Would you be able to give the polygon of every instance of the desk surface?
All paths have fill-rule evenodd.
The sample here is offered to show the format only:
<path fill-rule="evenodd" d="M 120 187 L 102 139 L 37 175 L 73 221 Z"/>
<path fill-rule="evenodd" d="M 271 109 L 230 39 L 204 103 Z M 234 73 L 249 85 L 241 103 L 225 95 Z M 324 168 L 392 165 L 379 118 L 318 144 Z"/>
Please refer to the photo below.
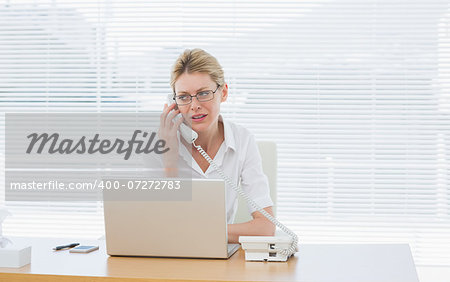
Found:
<path fill-rule="evenodd" d="M 377 281 L 389 282 L 418 282 L 414 262 L 408 245 L 370 245 L 365 244 L 345 245 L 300 245 L 298 253 L 287 262 L 246 262 L 244 258 L 244 251 L 240 250 L 227 260 L 198 259 L 150 258 L 122 257 L 111 257 L 107 255 L 104 240 L 96 241 L 78 240 L 82 245 L 95 244 L 100 246 L 100 250 L 87 254 L 77 254 L 66 251 L 52 251 L 53 246 L 66 244 L 75 241 L 66 239 L 26 238 L 11 238 L 16 242 L 27 242 L 32 245 L 32 263 L 21 268 L 0 268 L 0 281 L 85 281 L 89 280 L 106 281 L 112 278 L 121 278 L 120 281 L 164 281 L 173 280 L 190 281 L 194 280 L 223 281 L 268 281 L 337 282 L 341 281 L 350 282 L 373 282 Z"/>

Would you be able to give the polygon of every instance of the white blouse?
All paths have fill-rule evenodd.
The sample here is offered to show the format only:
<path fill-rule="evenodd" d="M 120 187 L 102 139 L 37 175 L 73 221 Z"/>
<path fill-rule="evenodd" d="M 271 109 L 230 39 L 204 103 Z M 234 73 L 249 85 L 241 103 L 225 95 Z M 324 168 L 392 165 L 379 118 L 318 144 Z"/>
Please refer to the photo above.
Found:
<path fill-rule="evenodd" d="M 273 206 L 273 203 L 270 197 L 270 191 L 267 177 L 263 172 L 261 159 L 257 144 L 253 135 L 247 129 L 232 122 L 224 120 L 219 114 L 219 121 L 222 121 L 224 126 L 224 140 L 213 160 L 236 185 L 240 184 L 243 190 L 262 208 Z M 217 171 L 210 165 L 204 173 L 186 147 L 179 142 L 179 152 L 183 159 L 180 163 L 178 169 L 192 174 L 193 178 L 199 178 L 222 179 Z M 238 207 L 237 193 L 225 183 L 226 188 L 227 223 L 232 224 Z M 250 214 L 256 210 L 247 205 Z"/>

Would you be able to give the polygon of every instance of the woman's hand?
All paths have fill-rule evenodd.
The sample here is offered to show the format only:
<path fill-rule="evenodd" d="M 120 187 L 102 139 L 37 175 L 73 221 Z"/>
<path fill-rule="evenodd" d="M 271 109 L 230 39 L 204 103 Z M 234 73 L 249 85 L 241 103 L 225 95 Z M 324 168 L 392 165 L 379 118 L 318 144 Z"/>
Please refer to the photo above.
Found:
<path fill-rule="evenodd" d="M 232 224 L 228 224 L 227 233 L 228 231 L 228 243 L 239 243 L 239 236 L 275 236 L 276 226 L 272 222 L 265 218 L 263 214 L 258 211 L 252 213 L 253 219 L 249 221 L 244 223 Z M 272 205 L 263 209 L 274 217 Z"/>
<path fill-rule="evenodd" d="M 179 155 L 179 148 L 177 136 L 177 131 L 180 125 L 183 121 L 183 118 L 179 118 L 178 120 L 173 120 L 180 112 L 176 107 L 175 102 L 169 106 L 165 103 L 162 114 L 160 116 L 160 126 L 158 132 L 158 137 L 166 142 L 165 148 L 169 148 L 169 151 L 168 151 L 162 155 L 164 165 L 166 173 L 166 176 L 172 177 L 177 175 L 177 166 Z"/>

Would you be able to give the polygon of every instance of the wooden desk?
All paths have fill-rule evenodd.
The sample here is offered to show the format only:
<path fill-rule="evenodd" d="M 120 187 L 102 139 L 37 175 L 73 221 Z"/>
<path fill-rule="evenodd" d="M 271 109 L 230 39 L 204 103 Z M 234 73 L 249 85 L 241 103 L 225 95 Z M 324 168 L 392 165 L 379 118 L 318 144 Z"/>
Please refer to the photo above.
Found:
<path fill-rule="evenodd" d="M 100 250 L 87 254 L 77 254 L 66 251 L 52 251 L 52 247 L 78 241 L 76 240 L 36 238 L 13 238 L 14 241 L 27 242 L 32 245 L 32 263 L 21 268 L 0 268 L 0 281 L 123 281 L 127 282 L 136 281 L 237 281 L 273 281 L 336 282 L 340 281 L 351 282 L 418 282 L 416 271 L 408 245 L 301 245 L 297 254 L 287 262 L 245 262 L 244 253 L 241 249 L 228 260 L 151 258 L 119 257 L 110 257 L 106 255 L 105 241 L 96 241 L 78 240 L 83 245 L 95 244 L 100 246 Z"/>

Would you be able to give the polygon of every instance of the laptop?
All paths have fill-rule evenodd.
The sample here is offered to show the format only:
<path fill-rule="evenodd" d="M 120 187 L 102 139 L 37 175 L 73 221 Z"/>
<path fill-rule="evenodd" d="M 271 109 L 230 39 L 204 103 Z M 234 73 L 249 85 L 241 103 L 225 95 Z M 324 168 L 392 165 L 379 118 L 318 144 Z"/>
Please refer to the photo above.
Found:
<path fill-rule="evenodd" d="M 167 257 L 202 258 L 216 258 L 227 259 L 239 249 L 240 244 L 228 244 L 225 196 L 225 185 L 223 180 L 199 179 L 190 179 L 192 193 L 189 200 L 149 200 L 145 201 L 109 199 L 107 193 L 113 193 L 114 189 L 108 190 L 103 190 L 104 203 L 104 212 L 107 253 L 112 256 L 144 256 Z"/>

